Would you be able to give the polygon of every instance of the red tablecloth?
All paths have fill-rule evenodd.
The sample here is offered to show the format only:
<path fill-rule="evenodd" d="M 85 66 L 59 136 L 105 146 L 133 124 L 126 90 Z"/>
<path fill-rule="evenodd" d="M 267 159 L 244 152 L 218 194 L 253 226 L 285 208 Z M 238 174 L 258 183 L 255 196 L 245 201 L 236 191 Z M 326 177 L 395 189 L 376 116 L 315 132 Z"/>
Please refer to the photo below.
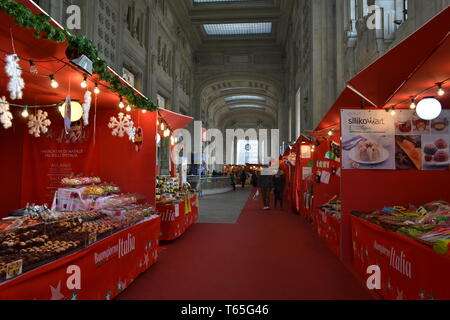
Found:
<path fill-rule="evenodd" d="M 80 251 L 34 270 L 0 285 L 0 300 L 109 300 L 114 298 L 132 283 L 139 275 L 147 270 L 157 261 L 160 224 L 160 219 L 156 218 L 131 227 L 115 234 Z"/>
<path fill-rule="evenodd" d="M 361 219 L 352 216 L 352 233 L 354 258 L 353 263 L 354 268 L 367 280 L 367 268 L 372 265 L 378 265 L 381 270 L 381 290 L 376 290 L 384 299 L 411 300 L 426 300 L 431 299 L 450 300 L 450 290 L 447 286 L 450 282 L 450 258 L 439 254 L 430 248 L 414 240 L 399 234 L 388 231 L 378 226 Z"/>
<path fill-rule="evenodd" d="M 188 198 L 189 204 L 186 200 L 174 205 L 168 205 L 164 206 L 158 205 L 156 207 L 156 212 L 161 218 L 161 229 L 160 240 L 167 241 L 175 240 L 183 234 L 194 224 L 198 221 L 198 202 L 199 204 L 198 196 L 192 196 Z"/>
<path fill-rule="evenodd" d="M 331 215 L 319 210 L 315 220 L 316 224 L 317 231 L 320 237 L 323 239 L 336 255 L 340 256 L 340 246 L 341 226 L 340 221 Z"/>

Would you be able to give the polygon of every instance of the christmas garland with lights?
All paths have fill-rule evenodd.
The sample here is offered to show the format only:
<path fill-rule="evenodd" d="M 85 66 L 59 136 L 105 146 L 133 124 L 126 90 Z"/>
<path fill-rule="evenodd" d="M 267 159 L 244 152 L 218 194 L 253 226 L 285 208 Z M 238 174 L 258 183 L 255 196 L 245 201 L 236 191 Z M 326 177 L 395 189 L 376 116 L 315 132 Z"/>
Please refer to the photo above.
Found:
<path fill-rule="evenodd" d="M 83 36 L 69 34 L 66 30 L 62 29 L 56 28 L 49 23 L 51 19 L 48 15 L 42 14 L 35 14 L 29 9 L 20 3 L 9 0 L 0 0 L 0 10 L 13 17 L 18 25 L 24 28 L 30 29 L 34 29 L 34 34 L 36 38 L 41 38 L 59 43 L 68 41 L 68 51 L 78 52 L 86 56 L 93 61 L 93 72 L 98 75 L 100 80 L 108 83 L 111 91 L 116 93 L 122 97 L 125 97 L 129 105 L 135 106 L 135 108 L 150 111 L 156 111 L 159 107 L 149 99 L 136 94 L 132 88 L 123 85 L 119 77 L 110 73 L 106 62 L 99 57 L 98 50 L 95 46 L 92 41 Z"/>

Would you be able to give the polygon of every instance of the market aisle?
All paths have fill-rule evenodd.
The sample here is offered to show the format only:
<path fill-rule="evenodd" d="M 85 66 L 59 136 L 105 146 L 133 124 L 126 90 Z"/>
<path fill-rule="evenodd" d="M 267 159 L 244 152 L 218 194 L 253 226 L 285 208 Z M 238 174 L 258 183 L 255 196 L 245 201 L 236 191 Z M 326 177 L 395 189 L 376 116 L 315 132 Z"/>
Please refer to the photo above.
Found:
<path fill-rule="evenodd" d="M 260 202 L 249 199 L 237 224 L 197 224 L 182 237 L 168 246 L 161 254 L 159 262 L 142 276 L 121 295 L 119 299 L 183 300 L 214 299 L 226 300 L 261 299 L 281 300 L 308 299 L 370 299 L 371 297 L 353 276 L 300 217 L 283 211 L 275 211 L 261 212 Z"/>
<path fill-rule="evenodd" d="M 203 197 L 200 199 L 199 218 L 199 223 L 227 223 L 236 224 L 241 213 L 247 201 L 252 188 L 250 185 L 243 189 L 239 186 L 235 192 L 231 191 L 231 192 Z"/>

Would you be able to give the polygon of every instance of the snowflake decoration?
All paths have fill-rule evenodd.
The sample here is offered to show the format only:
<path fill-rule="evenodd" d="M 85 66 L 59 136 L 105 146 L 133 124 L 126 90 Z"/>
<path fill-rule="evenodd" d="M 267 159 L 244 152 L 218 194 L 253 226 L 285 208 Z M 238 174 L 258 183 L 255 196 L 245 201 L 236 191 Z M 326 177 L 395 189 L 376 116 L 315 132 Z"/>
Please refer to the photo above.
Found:
<path fill-rule="evenodd" d="M 137 131 L 136 127 L 133 126 L 128 129 L 127 130 L 127 135 L 128 135 L 131 142 L 134 143 L 136 138 L 136 133 Z"/>
<path fill-rule="evenodd" d="M 30 127 L 29 133 L 32 135 L 37 138 L 41 136 L 41 132 L 42 133 L 44 134 L 48 132 L 48 128 L 51 124 L 51 121 L 46 117 L 48 117 L 48 113 L 41 110 L 38 110 L 36 115 L 31 115 L 28 124 L 29 129 Z"/>
<path fill-rule="evenodd" d="M 0 98 L 0 123 L 3 125 L 4 129 L 8 129 L 8 128 L 12 127 L 12 118 L 13 120 L 12 112 L 11 114 L 9 107 L 10 109 L 9 103 L 7 102 L 5 97 L 1 97 L 3 98 Z"/>
<path fill-rule="evenodd" d="M 6 56 L 6 61 L 5 72 L 10 78 L 8 83 L 7 88 L 10 93 L 11 100 L 22 99 L 23 95 L 22 91 L 25 86 L 24 79 L 20 76 L 22 75 L 22 71 L 20 67 L 18 62 L 20 61 L 19 57 L 15 54 Z"/>
<path fill-rule="evenodd" d="M 113 136 L 124 137 L 125 133 L 129 134 L 128 133 L 128 129 L 129 130 L 134 127 L 134 124 L 132 120 L 130 115 L 126 115 L 122 113 L 118 113 L 118 118 L 112 117 L 111 116 L 110 122 L 108 125 L 109 128 L 112 129 L 112 134 Z"/>

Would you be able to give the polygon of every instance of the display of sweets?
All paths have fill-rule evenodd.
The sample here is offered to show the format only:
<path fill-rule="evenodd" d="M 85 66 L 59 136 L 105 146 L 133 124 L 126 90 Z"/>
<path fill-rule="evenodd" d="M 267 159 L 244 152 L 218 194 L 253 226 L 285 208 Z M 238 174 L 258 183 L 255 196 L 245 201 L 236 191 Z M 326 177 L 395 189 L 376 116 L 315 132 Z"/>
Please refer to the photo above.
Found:
<path fill-rule="evenodd" d="M 110 185 L 104 184 L 106 185 L 101 185 L 91 186 L 84 188 L 83 195 L 88 196 L 101 196 L 114 193 L 118 193 L 120 192 L 120 188 L 116 186 L 112 185 Z"/>
<path fill-rule="evenodd" d="M 169 193 L 173 193 L 177 192 L 180 188 L 180 185 L 179 178 L 167 177 L 157 177 L 157 194 Z"/>
<path fill-rule="evenodd" d="M 336 197 L 333 197 L 329 202 L 324 205 L 320 206 L 319 209 L 326 213 L 331 215 L 335 217 L 336 219 L 341 220 L 341 200 Z"/>
<path fill-rule="evenodd" d="M 7 276 L 8 266 L 16 268 L 18 263 L 23 272 L 27 272 L 54 260 L 82 249 L 103 238 L 128 227 L 146 220 L 157 218 L 154 207 L 147 204 L 137 204 L 143 197 L 137 194 L 110 194 L 120 192 L 120 188 L 112 184 L 92 185 L 101 182 L 99 178 L 74 177 L 64 179 L 63 183 L 73 186 L 75 190 L 83 190 L 86 197 L 92 197 L 94 206 L 84 209 L 61 211 L 51 210 L 46 206 L 27 205 L 26 209 L 18 210 L 21 214 L 0 220 L 0 282 L 6 280 Z M 121 211 L 120 215 L 108 215 L 107 213 Z M 90 186 L 83 186 L 90 183 Z"/>
<path fill-rule="evenodd" d="M 386 229 L 414 239 L 421 243 L 432 247 L 439 253 L 446 254 L 449 249 L 450 243 L 450 204 L 443 201 L 435 201 L 426 204 L 420 207 L 411 206 L 407 207 L 400 206 L 392 207 L 387 207 L 370 213 L 358 212 L 353 212 L 354 215 L 367 220 Z"/>
<path fill-rule="evenodd" d="M 63 185 L 70 186 L 79 186 L 84 185 L 97 184 L 101 183 L 101 179 L 98 177 L 84 177 L 79 176 L 81 177 L 66 177 L 61 180 L 61 184 Z"/>

